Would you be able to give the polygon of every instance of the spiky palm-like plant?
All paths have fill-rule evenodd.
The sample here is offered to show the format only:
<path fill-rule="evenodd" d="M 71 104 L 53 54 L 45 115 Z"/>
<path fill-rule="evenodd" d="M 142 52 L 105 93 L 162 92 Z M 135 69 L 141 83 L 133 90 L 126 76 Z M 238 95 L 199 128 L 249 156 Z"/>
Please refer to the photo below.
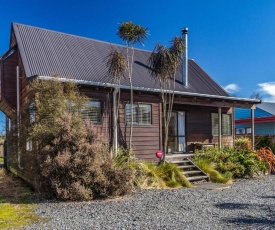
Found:
<path fill-rule="evenodd" d="M 120 97 L 120 84 L 121 78 L 126 70 L 127 68 L 127 62 L 124 56 L 117 50 L 112 50 L 109 56 L 108 57 L 108 63 L 107 61 L 108 69 L 108 73 L 115 85 L 115 97 L 116 104 L 114 114 L 114 125 L 113 130 L 114 142 L 113 146 L 115 155 L 117 154 L 117 148 L 118 150 L 117 143 L 117 130 L 118 116 Z"/>
<path fill-rule="evenodd" d="M 162 160 L 165 161 L 167 151 L 168 143 L 168 133 L 169 123 L 171 118 L 172 110 L 174 99 L 175 83 L 176 73 L 178 68 L 182 61 L 182 55 L 185 51 L 185 47 L 183 39 L 180 37 L 174 37 L 171 41 L 171 47 L 167 48 L 161 44 L 157 44 L 149 58 L 148 62 L 151 69 L 150 73 L 152 77 L 156 78 L 159 83 L 161 90 L 162 101 L 163 107 L 164 127 L 165 131 L 164 148 L 164 152 Z"/>
<path fill-rule="evenodd" d="M 117 34 L 122 40 L 126 42 L 126 50 L 127 56 L 126 54 L 127 65 L 128 75 L 130 86 L 131 95 L 130 104 L 131 116 L 130 133 L 129 146 L 131 149 L 132 143 L 133 121 L 133 91 L 132 78 L 132 74 L 134 59 L 134 48 L 137 43 L 141 44 L 143 45 L 145 40 L 147 39 L 148 31 L 148 29 L 143 27 L 135 24 L 131 21 L 127 22 L 124 22 L 119 26 Z M 129 55 L 129 50 L 131 47 L 131 55 Z"/>

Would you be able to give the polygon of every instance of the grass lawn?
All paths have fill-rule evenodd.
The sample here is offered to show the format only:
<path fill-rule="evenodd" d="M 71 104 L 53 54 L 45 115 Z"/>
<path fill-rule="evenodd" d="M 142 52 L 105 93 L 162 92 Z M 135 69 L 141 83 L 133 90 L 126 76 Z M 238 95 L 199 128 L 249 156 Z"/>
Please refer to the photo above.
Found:
<path fill-rule="evenodd" d="M 0 229 L 8 229 L 12 228 L 13 229 L 21 227 L 40 220 L 34 213 L 34 208 L 37 206 L 31 202 L 32 198 L 35 197 L 33 193 L 27 185 L 25 185 L 23 181 L 16 177 L 12 175 L 6 173 L 6 171 L 2 168 L 0 168 Z"/>

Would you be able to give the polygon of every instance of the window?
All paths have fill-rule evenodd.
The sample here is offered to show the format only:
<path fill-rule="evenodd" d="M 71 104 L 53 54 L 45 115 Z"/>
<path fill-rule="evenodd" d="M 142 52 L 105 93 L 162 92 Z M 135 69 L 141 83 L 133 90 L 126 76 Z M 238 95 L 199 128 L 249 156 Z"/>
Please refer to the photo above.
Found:
<path fill-rule="evenodd" d="M 33 102 L 31 104 L 30 102 L 29 108 L 30 120 L 30 124 L 33 124 L 35 121 L 35 106 Z"/>
<path fill-rule="evenodd" d="M 222 114 L 222 135 L 231 135 L 231 114 Z M 212 132 L 213 137 L 218 135 L 218 113 L 211 113 Z"/>
<path fill-rule="evenodd" d="M 236 135 L 240 135 L 251 134 L 251 128 L 249 127 L 245 127 L 247 128 L 238 128 L 234 129 L 236 130 Z"/>
<path fill-rule="evenodd" d="M 88 102 L 86 107 L 82 109 L 81 108 L 81 113 L 83 117 L 84 120 L 88 119 L 93 123 L 101 123 L 101 102 L 99 101 L 91 101 L 89 102 Z"/>
<path fill-rule="evenodd" d="M 245 134 L 245 128 L 236 128 L 236 134 L 238 135 Z"/>
<path fill-rule="evenodd" d="M 11 119 L 9 118 L 7 118 L 7 131 L 11 131 L 12 126 Z"/>
<path fill-rule="evenodd" d="M 251 128 L 249 127 L 250 128 L 246 128 L 246 134 L 251 134 L 252 132 Z"/>
<path fill-rule="evenodd" d="M 133 115 L 133 124 L 140 125 L 148 125 L 152 124 L 151 113 L 152 115 L 152 109 L 151 105 L 147 104 L 134 104 L 132 105 Z M 125 119 L 127 124 L 130 124 L 131 122 L 131 104 L 126 104 L 125 107 Z"/>
<path fill-rule="evenodd" d="M 32 149 L 32 139 L 31 141 L 30 139 L 26 141 L 26 151 L 32 151 L 33 147 Z"/>
<path fill-rule="evenodd" d="M 233 134 L 231 132 L 231 115 L 229 114 L 222 114 L 222 135 L 229 135 Z"/>

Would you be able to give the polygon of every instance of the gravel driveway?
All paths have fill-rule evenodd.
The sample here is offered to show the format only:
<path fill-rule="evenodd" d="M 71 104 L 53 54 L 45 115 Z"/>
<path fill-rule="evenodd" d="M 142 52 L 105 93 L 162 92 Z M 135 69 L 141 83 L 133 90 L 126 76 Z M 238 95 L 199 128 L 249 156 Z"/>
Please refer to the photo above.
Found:
<path fill-rule="evenodd" d="M 105 201 L 87 202 L 73 203 L 75 202 L 60 203 L 56 202 L 39 204 L 36 213 L 40 216 L 49 219 L 46 223 L 31 225 L 25 229 L 136 229 L 223 229 L 275 229 L 275 175 L 262 178 L 239 181 L 231 185 L 231 189 L 221 190 L 210 190 L 203 188 L 188 189 L 188 188 L 160 190 L 146 190 L 138 191 L 129 196 L 117 199 Z"/>

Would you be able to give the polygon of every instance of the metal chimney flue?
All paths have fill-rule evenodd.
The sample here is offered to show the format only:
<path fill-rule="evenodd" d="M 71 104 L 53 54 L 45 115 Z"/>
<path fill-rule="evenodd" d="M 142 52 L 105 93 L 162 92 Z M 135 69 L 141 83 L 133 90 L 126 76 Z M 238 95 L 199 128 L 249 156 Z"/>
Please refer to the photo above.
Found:
<path fill-rule="evenodd" d="M 185 26 L 182 30 L 182 34 L 184 42 L 185 47 L 185 51 L 183 55 L 183 64 L 182 62 L 183 70 L 183 75 L 182 84 L 184 84 L 187 88 L 188 86 L 188 28 L 186 27 Z"/>

